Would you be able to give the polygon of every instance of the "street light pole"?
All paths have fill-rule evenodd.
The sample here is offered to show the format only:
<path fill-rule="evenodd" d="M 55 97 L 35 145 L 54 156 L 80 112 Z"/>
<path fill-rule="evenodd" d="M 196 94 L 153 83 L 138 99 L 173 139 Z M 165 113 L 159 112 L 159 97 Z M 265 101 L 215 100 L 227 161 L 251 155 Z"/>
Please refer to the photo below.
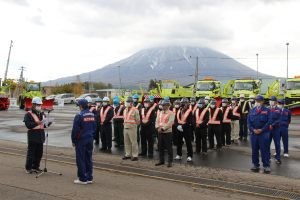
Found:
<path fill-rule="evenodd" d="M 119 82 L 119 90 L 121 96 L 121 91 L 122 87 L 121 80 L 120 67 L 121 66 L 117 66 L 118 68 Z"/>
<path fill-rule="evenodd" d="M 5 81 L 7 80 L 8 69 L 10 60 L 11 50 L 12 46 L 13 48 L 13 42 L 11 39 L 9 50 L 7 62 L 6 67 L 4 78 L 4 82 Z"/>
<path fill-rule="evenodd" d="M 256 55 L 257 59 L 257 80 L 259 78 L 258 65 L 258 54 L 259 56 L 258 52 Z"/>
<path fill-rule="evenodd" d="M 287 49 L 287 76 L 286 74 L 287 78 L 286 76 L 287 80 L 289 76 L 288 75 L 288 58 L 289 54 L 288 56 L 289 52 L 289 48 L 287 47 L 289 47 L 289 43 L 288 42 L 286 43 Z"/>

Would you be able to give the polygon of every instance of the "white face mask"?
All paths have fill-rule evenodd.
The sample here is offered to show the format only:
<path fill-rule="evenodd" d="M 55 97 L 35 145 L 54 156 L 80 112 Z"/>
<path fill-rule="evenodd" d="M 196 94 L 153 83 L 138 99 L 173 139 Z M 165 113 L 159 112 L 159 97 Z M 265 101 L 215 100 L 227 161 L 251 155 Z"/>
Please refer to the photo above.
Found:
<path fill-rule="evenodd" d="M 179 105 L 175 105 L 175 108 L 179 108 L 181 106 Z"/>
<path fill-rule="evenodd" d="M 257 102 L 255 104 L 256 107 L 261 107 L 261 103 Z"/>
<path fill-rule="evenodd" d="M 198 108 L 202 108 L 203 106 L 203 104 L 198 104 L 198 106 L 197 104 Z"/>
<path fill-rule="evenodd" d="M 232 104 L 235 105 L 236 103 L 235 99 L 233 102 L 232 100 Z"/>
<path fill-rule="evenodd" d="M 222 103 L 222 107 L 226 107 L 228 105 L 226 103 Z"/>
<path fill-rule="evenodd" d="M 212 104 L 211 103 L 210 108 L 214 109 L 216 106 L 217 105 Z"/>
<path fill-rule="evenodd" d="M 270 103 L 270 106 L 274 106 L 275 104 L 275 102 L 273 101 L 268 102 Z"/>
<path fill-rule="evenodd" d="M 42 109 L 42 107 L 40 106 L 36 106 L 35 110 L 36 108 L 36 111 L 41 111 Z"/>
<path fill-rule="evenodd" d="M 159 105 L 159 109 L 163 109 L 163 106 L 161 105 Z"/>
<path fill-rule="evenodd" d="M 240 101 L 243 102 L 246 100 L 243 98 L 241 98 Z"/>
<path fill-rule="evenodd" d="M 254 99 L 250 99 L 250 100 L 252 103 L 256 101 Z"/>
<path fill-rule="evenodd" d="M 207 104 L 209 103 L 209 100 L 204 100 L 206 105 Z"/>
<path fill-rule="evenodd" d="M 149 103 L 145 103 L 144 105 L 146 109 L 147 108 L 149 107 Z"/>
<path fill-rule="evenodd" d="M 96 107 L 97 105 L 98 107 L 102 104 L 100 103 L 96 103 Z"/>
<path fill-rule="evenodd" d="M 130 107 L 131 105 L 131 103 L 129 102 L 125 102 L 125 107 Z"/>
<path fill-rule="evenodd" d="M 103 106 L 107 106 L 109 104 L 107 102 L 103 102 Z"/>
<path fill-rule="evenodd" d="M 191 105 L 195 105 L 195 102 L 191 102 Z"/>

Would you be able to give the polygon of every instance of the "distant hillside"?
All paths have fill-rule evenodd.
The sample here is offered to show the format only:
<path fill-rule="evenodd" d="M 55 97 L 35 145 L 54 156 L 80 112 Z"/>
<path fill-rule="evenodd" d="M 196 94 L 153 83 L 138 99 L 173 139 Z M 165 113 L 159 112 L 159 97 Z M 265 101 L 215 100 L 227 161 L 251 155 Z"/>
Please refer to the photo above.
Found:
<path fill-rule="evenodd" d="M 137 87 L 141 84 L 144 87 L 148 85 L 150 79 L 164 80 L 165 79 L 176 79 L 184 85 L 187 84 L 192 83 L 194 80 L 193 76 L 195 71 L 196 61 L 195 57 L 199 56 L 199 79 L 210 76 L 222 81 L 245 77 L 256 77 L 256 71 L 240 63 L 226 55 L 208 48 L 181 46 L 173 46 L 169 47 L 161 47 L 142 50 L 127 58 L 111 64 L 91 72 L 80 74 L 81 81 L 87 81 L 91 80 L 95 82 L 99 81 L 107 83 L 111 83 L 114 87 L 119 87 L 119 83 L 118 66 L 120 66 L 121 81 L 123 87 Z M 50 81 L 52 84 L 59 84 L 68 83 L 76 81 L 76 76 L 65 77 Z M 260 73 L 259 76 L 264 79 L 276 78 L 274 77 Z M 44 83 L 44 85 L 50 85 L 49 81 Z"/>

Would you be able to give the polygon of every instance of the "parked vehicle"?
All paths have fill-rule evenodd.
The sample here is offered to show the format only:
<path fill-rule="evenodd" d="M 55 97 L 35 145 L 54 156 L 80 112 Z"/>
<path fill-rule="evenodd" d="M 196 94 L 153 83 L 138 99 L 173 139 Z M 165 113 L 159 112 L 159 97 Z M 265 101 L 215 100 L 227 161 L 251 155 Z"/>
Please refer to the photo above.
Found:
<path fill-rule="evenodd" d="M 60 94 L 55 96 L 55 101 L 54 99 L 55 104 L 59 104 L 57 103 L 61 100 L 63 100 L 65 104 L 74 104 L 75 102 L 75 98 L 74 94 L 68 93 L 63 93 L 65 94 Z"/>
<path fill-rule="evenodd" d="M 46 97 L 46 100 L 55 99 L 56 95 L 50 95 Z"/>
<path fill-rule="evenodd" d="M 85 94 L 80 95 L 78 98 L 77 97 L 75 101 L 76 103 L 81 99 L 83 99 L 89 96 L 90 97 L 92 98 L 93 103 L 95 103 L 97 97 L 98 99 L 99 95 L 95 93 L 87 93 Z"/>

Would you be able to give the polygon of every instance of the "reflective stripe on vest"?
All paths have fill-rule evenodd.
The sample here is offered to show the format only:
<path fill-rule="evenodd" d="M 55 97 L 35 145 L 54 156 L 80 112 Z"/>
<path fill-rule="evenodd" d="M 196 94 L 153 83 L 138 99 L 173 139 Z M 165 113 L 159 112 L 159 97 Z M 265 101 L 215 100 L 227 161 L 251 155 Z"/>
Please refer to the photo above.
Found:
<path fill-rule="evenodd" d="M 135 107 L 132 107 L 128 113 L 127 115 L 128 108 L 127 107 L 124 111 L 124 123 L 131 124 L 137 124 L 137 123 L 134 117 L 132 116 L 133 112 L 137 110 Z"/>
<path fill-rule="evenodd" d="M 142 108 L 142 114 L 141 112 L 142 116 L 142 121 L 143 123 L 147 123 L 149 120 L 150 116 L 152 112 L 155 108 L 155 105 L 153 105 L 148 111 L 146 115 L 145 114 L 145 108 Z"/>
<path fill-rule="evenodd" d="M 209 120 L 208 124 L 218 124 L 216 125 L 221 124 L 220 120 L 216 120 L 218 114 L 220 110 L 221 109 L 217 108 L 216 109 L 212 117 L 211 114 L 212 116 L 211 112 L 212 112 L 210 108 L 209 109 Z"/>
<path fill-rule="evenodd" d="M 32 117 L 37 124 L 39 124 L 41 122 L 39 118 L 36 114 L 31 111 L 28 111 L 28 112 Z M 39 125 L 38 125 L 32 129 L 38 130 L 39 129 L 44 129 L 44 124 L 43 123 Z"/>
<path fill-rule="evenodd" d="M 141 104 L 139 102 L 135 107 L 137 110 L 139 108 Z"/>
<path fill-rule="evenodd" d="M 238 113 L 239 106 L 235 106 L 233 109 L 233 115 L 237 117 L 240 117 L 240 113 Z"/>
<path fill-rule="evenodd" d="M 196 106 L 195 104 L 193 108 L 191 104 L 189 108 L 190 109 L 191 109 L 193 114 L 194 114 L 197 108 L 197 103 Z"/>
<path fill-rule="evenodd" d="M 228 118 L 229 110 L 230 112 L 230 107 L 226 107 L 225 114 L 224 112 L 223 119 L 223 123 L 231 123 L 231 119 Z M 222 106 L 222 110 L 223 112 L 223 108 Z"/>
<path fill-rule="evenodd" d="M 124 116 L 120 115 L 122 108 L 123 110 L 123 105 L 120 105 L 117 113 L 116 113 L 114 109 L 114 118 L 116 119 L 117 118 L 122 119 L 123 117 Z"/>
<path fill-rule="evenodd" d="M 107 114 L 111 107 L 109 106 L 108 105 L 104 112 L 103 113 L 104 107 L 101 108 L 100 113 L 100 123 L 102 126 L 106 118 Z"/>
<path fill-rule="evenodd" d="M 160 112 L 158 116 L 159 118 L 159 127 L 163 127 L 166 126 L 169 120 L 169 116 L 170 117 L 172 113 L 173 112 L 168 110 L 167 113 L 161 112 Z"/>
<path fill-rule="evenodd" d="M 206 108 L 205 107 L 201 113 L 200 115 L 199 113 L 200 109 L 197 109 L 195 113 L 196 117 L 196 124 L 200 125 L 201 124 L 203 123 L 203 120 L 206 113 L 208 109 Z"/>
<path fill-rule="evenodd" d="M 183 117 L 182 115 L 180 119 L 180 114 L 182 113 L 182 109 L 180 109 L 177 113 L 177 119 L 178 123 L 182 125 L 186 123 L 187 118 L 192 111 L 191 109 L 186 110 L 186 111 L 183 115 Z"/>

